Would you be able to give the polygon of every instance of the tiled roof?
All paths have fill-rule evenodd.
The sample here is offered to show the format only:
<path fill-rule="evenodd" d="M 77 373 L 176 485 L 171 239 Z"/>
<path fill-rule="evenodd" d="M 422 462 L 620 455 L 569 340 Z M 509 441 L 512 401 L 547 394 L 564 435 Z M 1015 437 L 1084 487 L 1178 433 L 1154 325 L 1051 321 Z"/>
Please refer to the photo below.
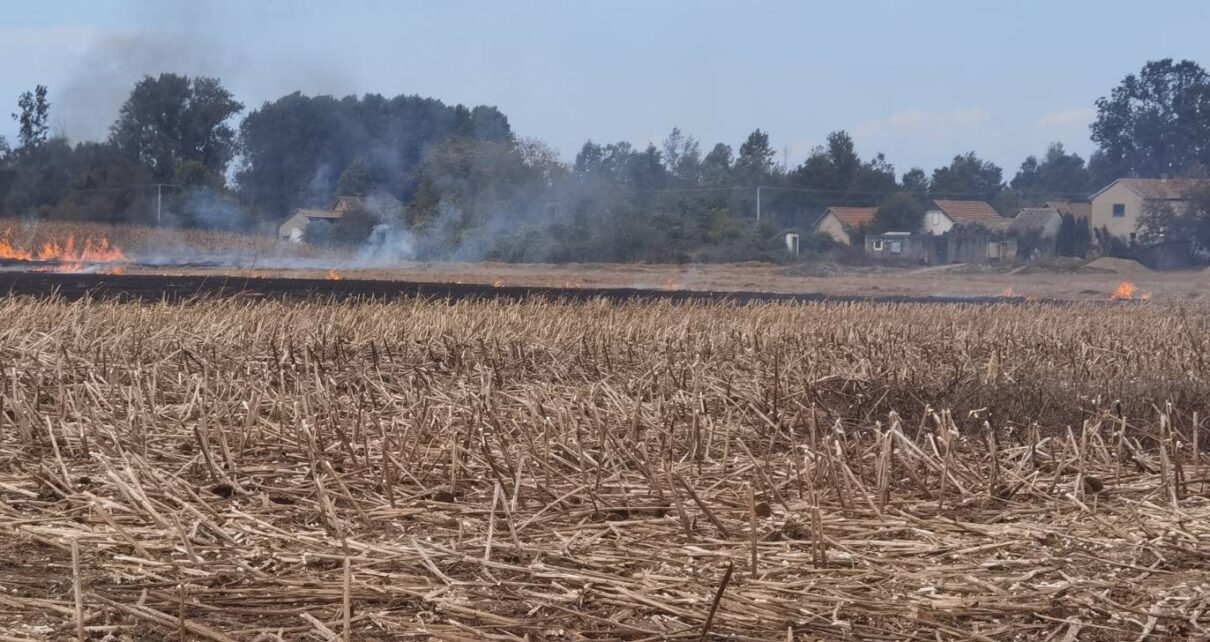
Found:
<path fill-rule="evenodd" d="M 1158 179 L 1124 178 L 1116 181 L 1147 199 L 1170 200 L 1179 200 L 1183 198 L 1184 191 L 1193 185 L 1193 181 L 1181 179 Z"/>
<path fill-rule="evenodd" d="M 1085 202 L 1059 201 L 1046 202 L 1046 206 L 1057 211 L 1062 215 L 1070 215 L 1077 220 L 1087 220 L 1091 215 L 1091 203 Z"/>
<path fill-rule="evenodd" d="M 1058 210 L 1049 207 L 1021 209 L 1017 216 L 1011 220 L 1008 229 L 1016 233 L 1042 232 L 1059 214 Z"/>
<path fill-rule="evenodd" d="M 828 207 L 827 212 L 832 214 L 843 224 L 850 227 L 858 227 L 872 223 L 877 212 L 877 208 L 869 207 L 834 207 Z"/>
<path fill-rule="evenodd" d="M 1145 199 L 1158 200 L 1184 200 L 1186 191 L 1192 188 L 1210 186 L 1210 180 L 1181 178 L 1171 179 L 1121 178 L 1112 182 L 1094 194 L 1090 200 L 1094 199 L 1107 190 L 1116 185 L 1121 184 Z"/>
<path fill-rule="evenodd" d="M 994 224 L 1005 220 L 987 202 L 979 201 L 936 200 L 935 203 L 937 207 L 956 223 L 962 224 L 990 222 Z"/>

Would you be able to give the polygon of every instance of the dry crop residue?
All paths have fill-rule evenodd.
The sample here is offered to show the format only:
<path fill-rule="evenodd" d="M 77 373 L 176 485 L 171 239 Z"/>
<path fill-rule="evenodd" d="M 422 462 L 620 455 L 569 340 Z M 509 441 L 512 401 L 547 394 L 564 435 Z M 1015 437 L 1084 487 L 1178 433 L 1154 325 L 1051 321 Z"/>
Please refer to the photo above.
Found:
<path fill-rule="evenodd" d="M 1207 409 L 1207 315 L 1155 307 L 1090 307 L 492 302 L 298 303 L 215 300 L 173 305 L 9 299 L 0 302 L 0 511 L 0 626 L 11 639 L 140 639 L 397 639 L 408 634 L 436 639 L 633 640 L 725 636 L 718 639 L 1195 639 L 1210 629 L 1205 551 L 1210 548 L 1209 462 L 1194 451 Z"/>

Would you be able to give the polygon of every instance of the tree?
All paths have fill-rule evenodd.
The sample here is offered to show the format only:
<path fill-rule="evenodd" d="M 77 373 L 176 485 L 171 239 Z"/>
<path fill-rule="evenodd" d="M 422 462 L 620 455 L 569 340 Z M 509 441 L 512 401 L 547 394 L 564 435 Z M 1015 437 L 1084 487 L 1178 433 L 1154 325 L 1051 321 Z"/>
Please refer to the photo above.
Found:
<path fill-rule="evenodd" d="M 149 166 L 157 180 L 166 181 L 173 175 L 177 162 L 196 161 L 218 176 L 223 176 L 235 150 L 235 131 L 227 122 L 244 108 L 216 79 L 203 77 L 193 79 L 175 74 L 161 74 L 157 79 L 147 75 L 135 86 L 110 131 L 110 141 L 128 157 Z"/>
<path fill-rule="evenodd" d="M 1031 155 L 1022 164 L 1017 174 L 1010 183 L 1013 190 L 1024 193 L 1027 201 L 1040 202 L 1049 198 L 1073 199 L 1083 195 L 1088 191 L 1090 180 L 1089 173 L 1082 158 L 1076 154 L 1068 154 L 1061 143 L 1055 142 L 1050 144 L 1042 161 Z"/>
<path fill-rule="evenodd" d="M 924 204 L 913 194 L 906 192 L 897 192 L 886 197 L 880 204 L 875 214 L 874 222 L 871 226 L 871 230 L 877 233 L 897 231 L 898 232 L 914 232 L 922 226 L 925 210 Z"/>
<path fill-rule="evenodd" d="M 740 147 L 734 166 L 734 171 L 741 182 L 747 182 L 751 187 L 772 176 L 774 172 L 774 165 L 773 160 L 776 153 L 770 144 L 768 134 L 756 128 Z"/>
<path fill-rule="evenodd" d="M 911 193 L 920 199 L 926 198 L 930 189 L 928 176 L 922 168 L 912 168 L 903 175 L 901 182 L 901 189 Z"/>
<path fill-rule="evenodd" d="M 1059 256 L 1086 257 L 1091 245 L 1091 233 L 1087 220 L 1077 220 L 1071 213 L 1064 213 L 1055 240 L 1055 254 Z"/>
<path fill-rule="evenodd" d="M 18 101 L 19 113 L 12 114 L 12 118 L 19 123 L 18 139 L 20 144 L 18 150 L 31 150 L 40 146 L 47 141 L 49 129 L 48 124 L 49 104 L 47 97 L 47 87 L 43 85 L 37 85 L 33 92 L 27 91 L 21 94 Z"/>
<path fill-rule="evenodd" d="M 930 187 L 931 194 L 935 196 L 974 199 L 991 199 L 1003 189 L 1001 168 L 989 161 L 980 160 L 973 151 L 966 154 L 955 156 L 950 165 L 934 170 Z"/>
<path fill-rule="evenodd" d="M 894 169 L 880 153 L 864 164 L 856 151 L 854 143 L 850 135 L 843 131 L 829 133 L 826 146 L 815 148 L 807 160 L 792 172 L 791 180 L 796 185 L 822 192 L 820 201 L 829 204 L 867 204 L 876 202 L 880 194 L 895 191 L 896 185 Z"/>
<path fill-rule="evenodd" d="M 1210 182 L 1203 180 L 1187 181 L 1182 193 L 1184 205 L 1176 205 L 1163 201 L 1152 201 L 1145 206 L 1139 220 L 1139 237 L 1142 242 L 1149 243 L 1164 240 L 1188 240 L 1203 248 L 1210 248 Z"/>
<path fill-rule="evenodd" d="M 360 158 L 355 158 L 342 172 L 337 182 L 336 193 L 341 196 L 356 195 L 365 195 L 373 191 L 373 181 L 365 165 Z"/>
<path fill-rule="evenodd" d="M 717 143 L 702 161 L 702 182 L 709 185 L 720 185 L 729 181 L 732 169 L 732 147 L 723 143 Z"/>
<path fill-rule="evenodd" d="M 1098 161 L 1102 173 L 1109 170 L 1117 174 L 1113 177 L 1158 177 L 1179 175 L 1199 164 L 1210 165 L 1210 77 L 1200 65 L 1190 60 L 1163 59 L 1146 63 L 1138 75 L 1128 74 L 1109 96 L 1096 100 L 1097 116 L 1091 127 L 1092 138 L 1103 155 Z"/>
<path fill-rule="evenodd" d="M 373 93 L 358 97 L 307 96 L 296 92 L 267 103 L 249 113 L 240 126 L 240 148 L 243 164 L 236 176 L 243 201 L 265 218 L 277 218 L 301 206 L 326 207 L 335 196 L 340 175 L 354 159 L 360 159 L 374 183 L 374 189 L 389 194 L 403 202 L 411 202 L 421 185 L 417 170 L 427 150 L 453 137 L 511 145 L 514 139 L 506 117 L 492 106 L 479 106 L 471 108 L 447 105 L 436 99 L 404 95 L 387 98 Z"/>
<path fill-rule="evenodd" d="M 852 138 L 845 131 L 837 131 L 829 134 L 826 146 L 814 148 L 808 158 L 793 172 L 792 180 L 797 185 L 838 195 L 848 190 L 854 181 L 861 162 L 856 152 Z"/>
<path fill-rule="evenodd" d="M 679 128 L 674 127 L 672 131 L 662 144 L 662 157 L 666 167 L 672 175 L 686 182 L 695 183 L 701 179 L 701 166 L 702 162 L 699 142 L 692 136 L 685 136 Z"/>

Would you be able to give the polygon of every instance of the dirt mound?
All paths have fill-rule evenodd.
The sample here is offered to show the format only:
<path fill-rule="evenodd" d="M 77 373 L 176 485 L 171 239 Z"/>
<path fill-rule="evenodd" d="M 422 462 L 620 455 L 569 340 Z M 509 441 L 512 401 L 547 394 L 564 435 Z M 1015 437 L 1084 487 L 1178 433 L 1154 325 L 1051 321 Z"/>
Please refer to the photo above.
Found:
<path fill-rule="evenodd" d="M 1120 274 L 1128 274 L 1139 275 L 1151 273 L 1151 270 L 1136 260 L 1110 257 L 1103 257 L 1086 264 L 1083 268 L 1084 271 L 1093 271 L 1106 272 Z"/>
<path fill-rule="evenodd" d="M 1032 261 L 1012 270 L 1010 274 L 1067 273 L 1077 272 L 1085 267 L 1082 259 L 1071 257 L 1055 257 Z"/>

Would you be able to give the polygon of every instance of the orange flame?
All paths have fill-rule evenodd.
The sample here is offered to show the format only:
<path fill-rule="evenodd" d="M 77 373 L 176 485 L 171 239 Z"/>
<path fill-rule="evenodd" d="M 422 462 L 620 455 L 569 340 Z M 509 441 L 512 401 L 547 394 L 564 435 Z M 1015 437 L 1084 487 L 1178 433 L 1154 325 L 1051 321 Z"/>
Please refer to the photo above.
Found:
<path fill-rule="evenodd" d="M 498 279 L 493 282 L 492 286 L 496 288 L 502 287 L 504 284 L 502 280 Z"/>
<path fill-rule="evenodd" d="M 4 235 L 0 237 L 0 259 L 23 261 L 28 261 L 33 258 L 31 252 L 13 245 L 8 238 L 9 232 L 5 231 Z"/>
<path fill-rule="evenodd" d="M 334 270 L 329 270 L 327 276 L 327 280 L 337 281 L 342 280 L 342 276 Z"/>
<path fill-rule="evenodd" d="M 1013 288 L 1010 286 L 1002 291 L 999 296 L 1007 298 L 1016 296 Z"/>
<path fill-rule="evenodd" d="M 82 247 L 77 247 L 74 236 L 69 236 L 61 243 L 53 241 L 44 242 L 36 252 L 13 243 L 11 239 L 11 230 L 5 230 L 0 236 L 0 260 L 56 262 L 56 265 L 44 267 L 43 271 L 66 272 L 78 272 L 88 270 L 110 274 L 121 273 L 120 268 L 105 268 L 92 270 L 93 266 L 108 264 L 119 264 L 127 262 L 127 258 L 121 249 L 111 244 L 108 239 L 103 238 L 95 242 L 90 238 L 86 238 Z"/>
<path fill-rule="evenodd" d="M 1138 299 L 1143 300 L 1150 300 L 1152 297 L 1152 291 L 1148 290 L 1139 295 Z"/>
<path fill-rule="evenodd" d="M 1110 295 L 1110 300 L 1118 301 L 1121 300 L 1131 300 L 1133 297 L 1136 289 L 1133 283 L 1129 281 L 1122 281 Z"/>

